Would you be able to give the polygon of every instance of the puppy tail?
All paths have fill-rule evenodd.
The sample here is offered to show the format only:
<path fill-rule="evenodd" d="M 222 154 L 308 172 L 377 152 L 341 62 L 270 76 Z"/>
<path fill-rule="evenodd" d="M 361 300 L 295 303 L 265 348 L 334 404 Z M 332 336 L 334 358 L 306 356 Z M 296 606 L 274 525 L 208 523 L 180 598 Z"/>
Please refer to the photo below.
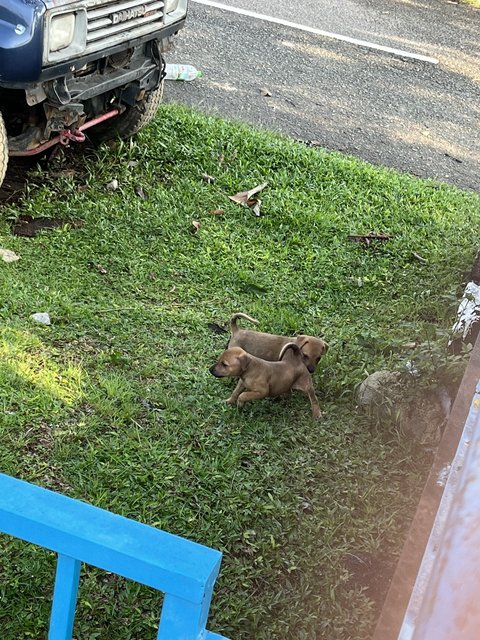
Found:
<path fill-rule="evenodd" d="M 235 313 L 232 317 L 230 321 L 230 327 L 232 334 L 234 334 L 238 331 L 237 320 L 237 319 L 242 318 L 247 320 L 255 324 L 259 324 L 258 320 L 255 319 L 243 313 Z"/>
<path fill-rule="evenodd" d="M 299 347 L 296 343 L 290 342 L 285 345 L 280 352 L 278 360 L 280 361 L 284 358 L 283 357 L 288 349 L 292 349 L 294 351 L 297 356 L 301 355 L 301 351 Z"/>

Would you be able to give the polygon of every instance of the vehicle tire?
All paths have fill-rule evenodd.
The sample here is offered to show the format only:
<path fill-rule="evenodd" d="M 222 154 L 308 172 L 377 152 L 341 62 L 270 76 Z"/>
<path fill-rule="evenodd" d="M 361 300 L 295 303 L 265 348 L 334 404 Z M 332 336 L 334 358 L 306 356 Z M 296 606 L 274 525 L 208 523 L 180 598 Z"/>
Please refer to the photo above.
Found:
<path fill-rule="evenodd" d="M 2 115 L 0 114 L 0 187 L 2 184 L 5 176 L 8 163 L 8 140 L 6 131 Z"/>
<path fill-rule="evenodd" d="M 126 110 L 121 114 L 105 122 L 94 127 L 90 130 L 89 137 L 96 142 L 102 142 L 120 137 L 123 138 L 128 138 L 132 136 L 149 123 L 155 116 L 163 98 L 164 81 L 155 89 L 146 93 L 144 99 L 133 106 L 127 106 Z"/>

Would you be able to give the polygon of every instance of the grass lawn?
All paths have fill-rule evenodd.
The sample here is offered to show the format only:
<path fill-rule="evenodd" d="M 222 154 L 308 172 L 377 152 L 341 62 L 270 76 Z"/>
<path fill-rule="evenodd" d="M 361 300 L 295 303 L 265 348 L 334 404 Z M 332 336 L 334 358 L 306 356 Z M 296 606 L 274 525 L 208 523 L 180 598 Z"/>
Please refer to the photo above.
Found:
<path fill-rule="evenodd" d="M 0 470 L 222 550 L 225 556 L 214 596 L 209 628 L 233 639 L 358 640 L 370 638 L 375 606 L 367 590 L 347 572 L 348 557 L 396 557 L 419 495 L 431 456 L 425 447 L 390 426 L 377 427 L 358 414 L 352 397 L 355 385 L 378 368 L 398 367 L 416 355 L 401 346 L 412 341 L 430 345 L 432 357 L 424 367 L 424 383 L 433 385 L 449 364 L 437 355 L 444 352 L 444 330 L 452 324 L 461 285 L 476 252 L 480 213 L 479 198 L 437 183 L 422 181 L 242 126 L 196 114 L 177 106 L 164 106 L 155 122 L 133 141 L 79 156 L 75 166 L 61 162 L 47 174 L 39 169 L 23 202 L 3 208 L 0 223 L 0 246 L 15 251 L 22 259 L 12 264 L 0 263 L 0 388 L 3 413 L 0 424 Z M 311 418 L 308 400 L 303 396 L 255 402 L 240 412 L 224 403 L 234 382 L 212 378 L 207 370 L 225 345 L 226 336 L 213 333 L 208 323 L 224 324 L 236 310 L 258 317 L 261 330 L 285 334 L 302 332 L 323 336 L 331 344 L 314 377 L 325 419 L 320 424 Z M 154 639 L 160 604 L 157 593 L 90 568 L 83 571 L 74 637 L 85 639 Z M 4 639 L 46 637 L 54 567 L 53 555 L 1 536 L 0 626 Z M 11 236 L 9 221 L 21 214 L 59 218 L 67 224 L 31 239 Z M 266 181 L 260 217 L 226 197 Z M 368 246 L 348 240 L 349 234 L 388 233 L 390 240 Z M 48 310 L 52 326 L 34 324 L 31 313 Z M 115 178 L 120 186 L 112 192 L 105 186 Z M 215 177 L 213 185 L 202 174 Z"/>

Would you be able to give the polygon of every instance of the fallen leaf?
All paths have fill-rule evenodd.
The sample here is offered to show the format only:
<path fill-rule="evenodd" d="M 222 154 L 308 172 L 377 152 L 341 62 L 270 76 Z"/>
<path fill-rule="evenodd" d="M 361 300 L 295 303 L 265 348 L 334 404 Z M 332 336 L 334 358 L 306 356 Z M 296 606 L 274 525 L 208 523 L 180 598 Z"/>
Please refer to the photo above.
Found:
<path fill-rule="evenodd" d="M 316 140 L 305 140 L 299 139 L 298 141 L 308 147 L 318 147 L 322 146 L 322 143 L 320 141 Z"/>
<path fill-rule="evenodd" d="M 250 293 L 259 294 L 263 294 L 267 292 L 267 289 L 254 283 L 246 283 L 241 287 L 243 291 Z"/>
<path fill-rule="evenodd" d="M 365 244 L 366 246 L 370 245 L 372 241 L 387 241 L 392 237 L 386 234 L 376 233 L 371 232 L 371 233 L 360 235 L 349 235 L 348 238 L 351 241 Z"/>
<path fill-rule="evenodd" d="M 140 399 L 140 404 L 146 409 L 156 411 L 160 411 L 165 409 L 165 407 L 163 404 L 150 400 L 144 399 Z"/>
<path fill-rule="evenodd" d="M 201 176 L 202 179 L 209 184 L 213 184 L 215 182 L 215 178 L 212 176 L 206 173 L 202 173 Z"/>
<path fill-rule="evenodd" d="M 416 252 L 412 252 L 413 257 L 414 257 L 421 262 L 426 263 L 428 262 L 428 260 L 417 253 Z"/>
<path fill-rule="evenodd" d="M 272 96 L 271 92 L 267 89 L 264 88 L 260 90 L 260 94 L 264 97 L 270 97 Z"/>
<path fill-rule="evenodd" d="M 79 173 L 77 170 L 73 169 L 60 169 L 56 171 L 55 170 L 51 170 L 48 172 L 50 177 L 74 177 L 78 175 Z"/>
<path fill-rule="evenodd" d="M 229 332 L 227 330 L 216 323 L 207 323 L 208 328 L 213 332 L 217 334 L 224 334 Z"/>
<path fill-rule="evenodd" d="M 307 500 L 303 500 L 301 503 L 301 508 L 304 513 L 311 513 L 314 511 L 313 506 L 311 502 Z"/>
<path fill-rule="evenodd" d="M 458 163 L 462 163 L 463 161 L 447 153 L 444 153 L 444 156 L 450 158 L 456 162 Z"/>
<path fill-rule="evenodd" d="M 94 266 L 99 273 L 103 274 L 107 274 L 107 270 L 100 264 L 94 264 Z"/>
<path fill-rule="evenodd" d="M 192 222 L 192 232 L 195 233 L 200 229 L 201 225 L 202 224 L 198 221 L 194 220 Z"/>
<path fill-rule="evenodd" d="M 268 182 L 266 182 L 253 188 L 247 191 L 239 192 L 233 196 L 229 196 L 229 199 L 237 203 L 242 204 L 247 204 L 249 200 L 251 200 L 253 196 L 263 190 L 267 185 L 268 187 Z"/>
<path fill-rule="evenodd" d="M 255 216 L 260 217 L 261 213 L 260 212 L 261 201 L 262 200 L 258 199 L 253 206 L 254 207 L 251 207 L 253 212 Z"/>
<path fill-rule="evenodd" d="M 110 182 L 106 184 L 106 189 L 113 192 L 117 190 L 119 186 L 118 180 L 115 178 L 110 181 Z"/>
<path fill-rule="evenodd" d="M 225 211 L 222 209 L 217 208 L 219 209 L 214 209 L 210 211 L 211 216 L 212 215 L 219 216 L 224 215 Z"/>
<path fill-rule="evenodd" d="M 7 249 L 0 248 L 0 256 L 4 262 L 9 263 L 14 262 L 20 259 L 21 258 L 12 251 Z"/>
<path fill-rule="evenodd" d="M 143 190 L 142 187 L 136 187 L 135 190 L 135 192 L 141 199 L 146 200 L 147 200 L 147 196 Z"/>
<path fill-rule="evenodd" d="M 157 278 L 157 276 L 155 272 L 150 272 L 148 273 L 148 277 L 151 281 L 155 281 Z"/>
<path fill-rule="evenodd" d="M 131 160 L 130 160 L 127 165 L 128 168 L 133 168 L 137 166 L 138 162 L 139 161 Z"/>

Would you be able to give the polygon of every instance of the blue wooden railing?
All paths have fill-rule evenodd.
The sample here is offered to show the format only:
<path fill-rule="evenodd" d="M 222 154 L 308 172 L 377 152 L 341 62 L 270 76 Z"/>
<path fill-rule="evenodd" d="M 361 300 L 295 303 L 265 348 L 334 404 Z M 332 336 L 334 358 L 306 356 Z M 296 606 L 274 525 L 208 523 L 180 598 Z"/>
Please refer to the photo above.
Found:
<path fill-rule="evenodd" d="M 164 593 L 157 640 L 227 640 L 219 635 L 206 631 L 206 623 L 214 584 L 220 567 L 222 553 L 163 531 L 0 473 L 0 531 L 51 550 L 58 554 L 48 640 L 71 640 L 72 637 L 81 564 L 86 563 L 154 588 Z"/>
<path fill-rule="evenodd" d="M 480 609 L 479 605 L 480 579 L 480 384 L 479 380 L 455 455 L 448 470 L 448 476 L 440 503 L 401 629 L 397 640 L 478 640 L 480 636 Z M 478 351 L 476 356 L 478 368 Z"/>

